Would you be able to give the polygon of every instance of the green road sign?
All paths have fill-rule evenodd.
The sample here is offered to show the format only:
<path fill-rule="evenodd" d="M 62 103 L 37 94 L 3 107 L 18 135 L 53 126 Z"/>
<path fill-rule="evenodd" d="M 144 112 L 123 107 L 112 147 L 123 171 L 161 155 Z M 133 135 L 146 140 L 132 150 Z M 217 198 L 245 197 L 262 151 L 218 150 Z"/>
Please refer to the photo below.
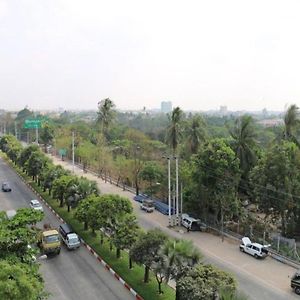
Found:
<path fill-rule="evenodd" d="M 26 119 L 24 123 L 24 128 L 28 129 L 41 128 L 41 122 L 43 122 L 39 119 Z"/>
<path fill-rule="evenodd" d="M 66 156 L 67 150 L 63 148 L 62 148 L 58 150 L 59 155 L 62 156 Z"/>

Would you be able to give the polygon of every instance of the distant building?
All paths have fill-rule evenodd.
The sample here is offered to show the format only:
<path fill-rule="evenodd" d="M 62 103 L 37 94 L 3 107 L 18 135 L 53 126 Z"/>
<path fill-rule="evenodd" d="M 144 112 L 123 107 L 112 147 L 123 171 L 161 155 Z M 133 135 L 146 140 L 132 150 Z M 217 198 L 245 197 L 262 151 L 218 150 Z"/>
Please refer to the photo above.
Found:
<path fill-rule="evenodd" d="M 227 107 L 228 106 L 220 106 L 219 114 L 222 116 L 226 116 L 228 112 Z"/>
<path fill-rule="evenodd" d="M 161 104 L 161 112 L 164 113 L 168 113 L 172 111 L 172 102 L 170 101 L 162 101 Z"/>

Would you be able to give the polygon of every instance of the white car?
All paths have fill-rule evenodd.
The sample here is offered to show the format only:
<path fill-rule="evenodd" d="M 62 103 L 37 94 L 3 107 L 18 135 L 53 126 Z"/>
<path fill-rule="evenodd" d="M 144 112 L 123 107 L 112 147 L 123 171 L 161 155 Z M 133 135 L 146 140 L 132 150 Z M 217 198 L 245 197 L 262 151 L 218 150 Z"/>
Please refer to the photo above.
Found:
<path fill-rule="evenodd" d="M 255 257 L 256 258 L 265 258 L 268 254 L 268 250 L 267 248 L 271 246 L 269 245 L 262 245 L 258 243 L 252 243 L 250 239 L 247 237 L 243 237 L 242 240 L 242 242 L 239 247 L 240 249 L 240 251 L 247 253 Z"/>
<path fill-rule="evenodd" d="M 35 210 L 43 211 L 43 207 L 42 206 L 38 200 L 31 200 L 30 203 L 30 207 Z"/>

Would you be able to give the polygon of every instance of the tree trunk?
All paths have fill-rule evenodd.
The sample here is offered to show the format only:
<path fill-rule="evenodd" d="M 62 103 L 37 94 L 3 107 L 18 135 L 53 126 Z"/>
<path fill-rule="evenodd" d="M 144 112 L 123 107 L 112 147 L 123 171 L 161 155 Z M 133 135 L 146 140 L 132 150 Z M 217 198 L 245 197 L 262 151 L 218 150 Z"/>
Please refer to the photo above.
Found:
<path fill-rule="evenodd" d="M 144 281 L 144 283 L 148 283 L 149 281 L 149 267 L 145 265 Z"/>
<path fill-rule="evenodd" d="M 113 245 L 111 241 L 110 242 L 110 251 L 112 251 L 113 247 Z"/>
<path fill-rule="evenodd" d="M 129 256 L 129 269 L 132 269 L 132 259 L 130 255 Z"/>
<path fill-rule="evenodd" d="M 84 222 L 84 230 L 87 230 L 88 228 L 88 222 Z"/>
<path fill-rule="evenodd" d="M 136 174 L 135 181 L 136 195 L 139 195 L 139 187 L 137 175 Z"/>
<path fill-rule="evenodd" d="M 222 238 L 222 242 L 224 242 L 224 215 L 223 208 L 221 205 L 221 230 Z"/>
<path fill-rule="evenodd" d="M 67 207 L 67 211 L 70 212 L 70 205 L 68 203 Z"/>
<path fill-rule="evenodd" d="M 63 207 L 63 199 L 60 199 L 60 207 Z"/>
<path fill-rule="evenodd" d="M 121 249 L 117 248 L 116 249 L 116 257 L 119 258 L 121 257 Z"/>
<path fill-rule="evenodd" d="M 284 236 L 286 236 L 286 222 L 285 213 L 283 210 L 281 213 L 281 218 L 282 234 Z"/>
<path fill-rule="evenodd" d="M 104 239 L 104 235 L 102 231 L 100 231 L 100 244 L 103 245 Z"/>
<path fill-rule="evenodd" d="M 158 290 L 159 294 L 163 294 L 163 292 L 161 288 L 162 280 L 163 282 L 163 277 L 159 276 L 157 275 L 159 274 L 155 274 L 156 279 L 158 284 Z"/>

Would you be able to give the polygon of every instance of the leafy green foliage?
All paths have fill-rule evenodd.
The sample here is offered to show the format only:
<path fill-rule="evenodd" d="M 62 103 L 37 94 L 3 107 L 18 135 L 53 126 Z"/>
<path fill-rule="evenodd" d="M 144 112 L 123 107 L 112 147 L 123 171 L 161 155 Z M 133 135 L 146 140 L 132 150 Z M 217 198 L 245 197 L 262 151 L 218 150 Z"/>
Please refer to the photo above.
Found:
<path fill-rule="evenodd" d="M 203 265 L 201 264 L 190 270 L 184 275 L 177 282 L 176 300 L 183 300 L 187 299 L 192 300 L 212 300 L 216 298 L 220 291 L 227 290 L 230 294 L 234 294 L 236 290 L 237 285 L 235 280 L 231 274 L 227 273 L 216 268 L 210 265 Z"/>
<path fill-rule="evenodd" d="M 26 300 L 41 299 L 45 299 L 47 295 L 44 291 L 44 286 L 42 278 L 34 267 L 28 265 L 23 263 L 17 263 L 11 264 L 4 260 L 0 260 L 0 299 L 13 300 Z"/>

